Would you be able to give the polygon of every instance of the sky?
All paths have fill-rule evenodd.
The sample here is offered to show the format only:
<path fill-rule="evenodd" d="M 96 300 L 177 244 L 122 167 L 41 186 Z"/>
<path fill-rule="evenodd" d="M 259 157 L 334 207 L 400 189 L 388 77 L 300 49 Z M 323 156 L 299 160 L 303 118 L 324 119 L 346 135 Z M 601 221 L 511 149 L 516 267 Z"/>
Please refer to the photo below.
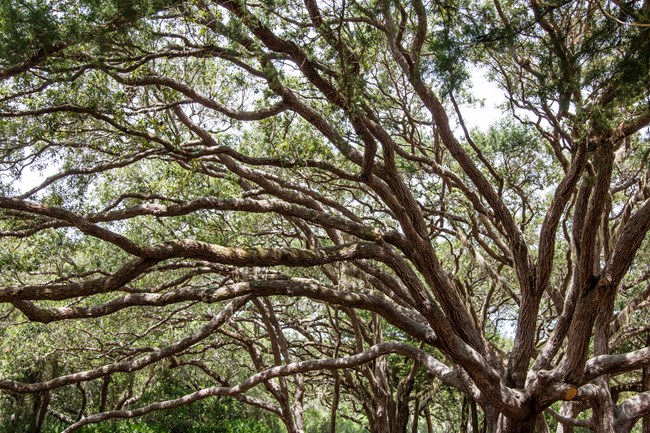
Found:
<path fill-rule="evenodd" d="M 485 76 L 486 72 L 480 69 L 473 69 L 471 75 L 471 80 L 473 88 L 471 90 L 472 94 L 478 99 L 484 101 L 483 106 L 478 105 L 473 107 L 467 106 L 461 106 L 461 112 L 463 115 L 466 125 L 470 129 L 477 128 L 482 131 L 486 131 L 493 124 L 502 116 L 501 109 L 496 107 L 505 102 L 505 98 L 501 89 L 494 83 L 489 81 Z"/>

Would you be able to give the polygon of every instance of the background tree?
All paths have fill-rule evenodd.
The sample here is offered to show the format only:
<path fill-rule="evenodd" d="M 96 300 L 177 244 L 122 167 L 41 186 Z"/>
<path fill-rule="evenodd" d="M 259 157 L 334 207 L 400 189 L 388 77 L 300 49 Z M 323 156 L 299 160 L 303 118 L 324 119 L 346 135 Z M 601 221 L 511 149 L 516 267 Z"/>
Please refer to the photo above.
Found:
<path fill-rule="evenodd" d="M 133 418 L 215 397 L 231 397 L 276 415 L 291 433 L 305 430 L 305 404 L 324 399 L 333 426 L 341 414 L 377 433 L 418 425 L 420 413 L 431 431 L 439 410 L 429 392 L 443 386 L 460 428 L 493 432 L 570 431 L 576 426 L 600 432 L 629 431 L 650 409 L 647 335 L 648 277 L 646 233 L 650 227 L 648 169 L 650 106 L 649 2 L 475 2 L 369 1 L 316 2 L 215 0 L 130 2 L 54 1 L 43 4 L 26 0 L 2 4 L 1 141 L 0 301 L 3 305 L 3 401 L 31 414 L 35 432 L 58 419 L 68 431 L 114 418 Z M 467 130 L 460 103 L 472 100 L 468 69 L 486 67 L 505 93 L 511 117 L 484 133 Z M 36 186 L 25 181 L 34 172 L 45 175 Z M 164 387 L 177 382 L 186 395 Z"/>

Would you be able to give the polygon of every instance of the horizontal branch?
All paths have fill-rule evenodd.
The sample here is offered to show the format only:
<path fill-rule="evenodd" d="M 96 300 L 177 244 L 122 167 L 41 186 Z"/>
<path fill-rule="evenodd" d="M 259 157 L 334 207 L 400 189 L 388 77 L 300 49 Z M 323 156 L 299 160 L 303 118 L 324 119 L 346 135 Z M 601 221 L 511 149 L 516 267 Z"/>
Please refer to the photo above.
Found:
<path fill-rule="evenodd" d="M 268 267 L 272 266 L 311 267 L 342 261 L 380 257 L 382 252 L 378 244 L 369 242 L 347 244 L 318 248 L 312 250 L 293 248 L 248 248 L 228 247 L 191 240 L 173 240 L 147 249 L 147 254 L 153 258 L 142 259 L 138 258 L 126 264 L 116 274 L 83 282 L 73 282 L 65 284 L 40 284 L 0 288 L 0 302 L 12 302 L 28 300 L 61 300 L 113 291 L 134 280 L 155 264 L 166 259 L 179 258 L 199 259 L 219 264 L 234 265 L 240 267 Z"/>
<path fill-rule="evenodd" d="M 300 278 L 277 278 L 229 284 L 216 289 L 199 289 L 188 287 L 176 289 L 163 294 L 153 293 L 137 293 L 129 294 L 99 305 L 87 307 L 65 307 L 42 309 L 31 304 L 15 303 L 17 307 L 32 321 L 46 322 L 105 316 L 125 308 L 137 306 L 161 306 L 179 302 L 198 301 L 206 303 L 216 303 L 243 296 L 252 297 L 274 296 L 281 295 L 299 297 L 303 296 L 315 300 L 353 308 L 359 308 L 374 312 L 385 318 L 391 324 L 413 336 L 435 346 L 437 338 L 423 317 L 415 311 L 398 305 L 385 295 L 373 291 L 359 290 L 354 292 L 332 289 L 313 280 Z"/>
<path fill-rule="evenodd" d="M 597 356 L 588 360 L 585 366 L 583 382 L 586 383 L 602 375 L 615 375 L 642 368 L 650 365 L 650 346 L 636 351 L 623 354 L 609 355 L 603 355 Z"/>
<path fill-rule="evenodd" d="M 241 297 L 234 300 L 215 316 L 204 326 L 192 334 L 176 343 L 154 351 L 140 358 L 112 363 L 95 369 L 69 374 L 41 382 L 33 383 L 25 383 L 9 380 L 0 380 L 0 389 L 10 390 L 19 393 L 33 393 L 56 388 L 76 383 L 92 380 L 118 372 L 131 372 L 139 370 L 149 365 L 178 353 L 190 347 L 209 336 L 229 320 L 232 315 L 246 304 L 251 299 L 248 297 Z"/>
<path fill-rule="evenodd" d="M 176 399 L 159 402 L 138 409 L 109 411 L 88 416 L 71 425 L 62 432 L 71 433 L 86 425 L 98 423 L 110 419 L 125 419 L 138 417 L 154 411 L 164 410 L 182 406 L 213 396 L 237 396 L 256 386 L 261 383 L 277 377 L 282 377 L 319 370 L 334 370 L 355 367 L 369 362 L 381 356 L 392 353 L 402 354 L 419 362 L 433 375 L 447 385 L 462 389 L 462 382 L 457 374 L 432 356 L 421 350 L 403 343 L 395 342 L 386 342 L 375 345 L 363 352 L 347 357 L 304 361 L 273 367 L 255 374 L 239 384 L 231 387 L 209 387 Z"/>
<path fill-rule="evenodd" d="M 148 259 L 136 258 L 123 265 L 118 271 L 111 275 L 81 282 L 58 283 L 52 284 L 38 284 L 8 287 L 0 288 L 0 302 L 15 302 L 25 300 L 61 300 L 110 292 L 121 289 L 127 284 L 133 281 L 152 267 L 156 262 Z"/>
<path fill-rule="evenodd" d="M 335 262 L 368 258 L 377 258 L 381 256 L 382 248 L 377 243 L 367 242 L 350 243 L 313 249 L 304 249 L 283 247 L 277 248 L 250 248 L 228 247 L 192 240 L 185 239 L 169 241 L 157 248 L 153 249 L 155 255 L 163 259 L 180 257 L 187 258 L 205 260 L 216 263 L 246 267 L 261 266 L 259 267 L 276 266 L 305 267 L 316 266 Z"/>
<path fill-rule="evenodd" d="M 169 205 L 148 203 L 132 206 L 122 209 L 88 215 L 84 219 L 93 223 L 118 221 L 148 215 L 159 217 L 173 217 L 187 215 L 194 212 L 205 210 L 234 211 L 260 213 L 273 213 L 299 218 L 315 224 L 340 230 L 368 241 L 375 241 L 378 235 L 376 230 L 363 224 L 359 221 L 352 221 L 334 213 L 317 210 L 275 199 L 263 199 L 241 198 L 222 199 L 209 197 L 203 197 L 197 199 Z M 393 230 L 381 233 L 381 237 L 386 241 L 407 250 L 408 246 L 400 234 Z M 63 227 L 71 224 L 67 221 L 43 223 L 39 228 L 50 228 Z"/>

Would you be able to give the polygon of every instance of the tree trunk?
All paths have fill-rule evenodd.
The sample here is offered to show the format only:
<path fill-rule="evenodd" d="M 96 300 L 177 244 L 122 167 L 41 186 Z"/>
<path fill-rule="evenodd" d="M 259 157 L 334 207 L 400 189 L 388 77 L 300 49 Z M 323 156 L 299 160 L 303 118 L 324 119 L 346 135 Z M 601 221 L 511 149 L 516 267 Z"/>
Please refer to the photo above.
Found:
<path fill-rule="evenodd" d="M 537 417 L 524 421 L 508 419 L 500 415 L 496 433 L 529 433 L 534 432 L 537 425 Z"/>
<path fill-rule="evenodd" d="M 499 413 L 494 408 L 490 407 L 484 407 L 484 418 L 482 428 L 482 433 L 497 433 L 498 426 L 499 420 Z"/>
<path fill-rule="evenodd" d="M 389 417 L 390 409 L 387 403 L 387 399 L 383 398 L 379 398 L 377 402 L 377 413 L 375 427 L 372 433 L 390 433 L 390 415 Z"/>
<path fill-rule="evenodd" d="M 414 401 L 413 418 L 412 424 L 411 433 L 418 433 L 418 429 L 419 413 L 420 409 L 419 405 L 420 401 L 418 397 L 416 396 Z"/>
<path fill-rule="evenodd" d="M 428 403 L 424 408 L 426 424 L 427 424 L 427 433 L 433 433 L 433 425 L 429 408 L 429 407 Z"/>
<path fill-rule="evenodd" d="M 334 379 L 335 377 L 334 383 L 333 396 L 331 405 L 330 422 L 330 433 L 336 433 L 336 419 L 338 407 L 339 400 L 340 386 L 340 375 L 336 370 L 334 373 Z"/>
<path fill-rule="evenodd" d="M 472 433 L 479 433 L 479 427 L 478 416 L 477 405 L 476 403 L 473 399 L 471 402 L 471 415 L 472 429 Z"/>
<path fill-rule="evenodd" d="M 536 429 L 537 433 L 550 433 L 550 431 L 548 425 L 544 416 L 540 414 L 537 418 L 537 422 Z"/>
<path fill-rule="evenodd" d="M 461 431 L 463 432 L 467 432 L 467 427 L 469 414 L 469 410 L 468 399 L 466 395 L 464 395 L 462 400 L 461 409 Z"/>
<path fill-rule="evenodd" d="M 645 367 L 642 374 L 641 379 L 643 381 L 641 385 L 641 391 L 650 391 L 650 367 Z M 643 433 L 650 433 L 650 412 L 643 417 Z M 650 331 L 646 335 L 646 347 L 650 347 Z"/>
<path fill-rule="evenodd" d="M 615 405 L 612 400 L 608 382 L 603 376 L 595 380 L 595 383 L 600 386 L 596 398 L 592 399 L 592 408 L 593 414 L 592 418 L 594 422 L 594 431 L 597 433 L 615 433 L 615 422 L 614 415 Z"/>
<path fill-rule="evenodd" d="M 112 376 L 108 375 L 103 377 L 100 398 L 99 408 L 99 412 L 102 412 L 106 410 L 107 401 L 108 397 L 109 387 L 111 381 L 111 377 Z"/>
<path fill-rule="evenodd" d="M 34 432 L 37 433 L 41 432 L 46 416 L 48 407 L 50 402 L 50 392 L 47 390 L 43 392 L 36 395 L 36 402 L 35 404 L 36 408 L 35 415 L 36 415 Z"/>
<path fill-rule="evenodd" d="M 286 428 L 288 433 L 304 433 L 304 429 L 295 422 L 292 416 L 283 416 L 282 420 Z"/>
<path fill-rule="evenodd" d="M 394 420 L 392 424 L 396 427 L 391 432 L 400 433 L 407 433 L 408 429 L 409 413 L 408 400 L 404 399 L 403 401 L 397 401 L 395 405 L 396 407 L 396 415 Z"/>
<path fill-rule="evenodd" d="M 577 417 L 578 413 L 578 406 L 576 402 L 567 401 L 562 404 L 560 411 L 560 415 L 567 418 L 573 418 Z M 574 428 L 571 424 L 566 424 L 558 423 L 556 433 L 574 433 Z"/>
<path fill-rule="evenodd" d="M 414 363 L 407 377 L 399 381 L 396 392 L 395 399 L 391 401 L 394 411 L 392 415 L 394 419 L 391 420 L 391 431 L 397 433 L 407 433 L 408 429 L 408 424 L 410 412 L 409 407 L 409 399 L 415 383 L 414 376 L 418 364 Z"/>

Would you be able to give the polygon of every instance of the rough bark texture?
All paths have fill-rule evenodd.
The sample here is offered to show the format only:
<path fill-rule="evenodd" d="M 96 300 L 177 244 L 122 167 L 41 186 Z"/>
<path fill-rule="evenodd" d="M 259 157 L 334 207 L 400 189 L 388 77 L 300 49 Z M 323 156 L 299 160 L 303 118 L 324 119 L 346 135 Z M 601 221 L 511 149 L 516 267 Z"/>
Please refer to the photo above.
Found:
<path fill-rule="evenodd" d="M 313 398 L 326 399 L 330 433 L 347 421 L 376 433 L 404 433 L 426 422 L 429 433 L 444 425 L 475 433 L 548 432 L 547 415 L 557 419 L 560 433 L 587 427 L 598 433 L 627 432 L 642 419 L 644 433 L 650 432 L 649 246 L 645 235 L 650 231 L 650 144 L 645 130 L 650 124 L 650 46 L 648 1 L 492 2 L 355 1 L 247 2 L 238 0 L 126 2 L 100 8 L 93 2 L 71 2 L 69 12 L 54 1 L 28 12 L 7 3 L 0 20 L 12 28 L 0 42 L 7 53 L 0 61 L 0 323 L 8 361 L 0 364 L 1 411 L 31 412 L 34 432 L 48 427 L 49 414 L 66 424 L 66 432 L 110 419 L 128 419 L 213 398 L 231 397 L 281 421 L 289 433 L 305 432 L 305 409 Z M 465 117 L 470 69 L 485 69 L 503 92 L 510 116 L 486 132 L 472 129 Z M 44 177 L 31 186 L 25 178 L 42 170 Z M 51 366 L 38 375 L 32 374 L 39 365 Z"/>

